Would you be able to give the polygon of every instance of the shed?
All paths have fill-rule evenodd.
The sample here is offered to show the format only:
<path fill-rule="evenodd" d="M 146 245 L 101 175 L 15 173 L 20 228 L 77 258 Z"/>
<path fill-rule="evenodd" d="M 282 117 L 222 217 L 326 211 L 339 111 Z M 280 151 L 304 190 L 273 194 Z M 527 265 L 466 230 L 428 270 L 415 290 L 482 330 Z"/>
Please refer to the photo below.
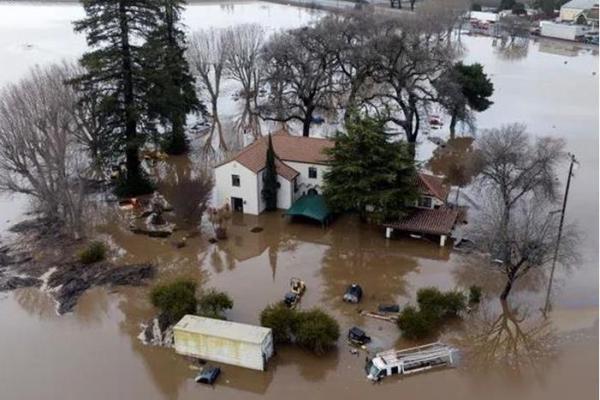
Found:
<path fill-rule="evenodd" d="M 268 359 L 273 355 L 273 342 L 271 329 L 263 327 L 240 323 L 190 315 L 185 315 L 174 327 L 174 340 L 176 352 L 183 355 L 259 370 L 264 370 Z"/>
<path fill-rule="evenodd" d="M 383 225 L 386 229 L 386 238 L 390 238 L 394 230 L 405 231 L 403 232 L 440 236 L 440 246 L 444 246 L 447 238 L 451 233 L 460 216 L 464 221 L 464 210 L 451 209 L 447 208 L 440 208 L 438 209 L 415 209 L 406 216 L 396 221 L 384 224 Z"/>

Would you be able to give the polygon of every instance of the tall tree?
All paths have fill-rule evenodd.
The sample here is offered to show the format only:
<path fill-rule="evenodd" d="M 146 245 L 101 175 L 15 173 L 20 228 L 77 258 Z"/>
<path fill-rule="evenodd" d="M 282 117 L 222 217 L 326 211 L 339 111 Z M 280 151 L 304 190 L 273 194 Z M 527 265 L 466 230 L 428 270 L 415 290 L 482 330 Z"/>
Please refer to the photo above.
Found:
<path fill-rule="evenodd" d="M 276 165 L 276 155 L 273 147 L 271 135 L 269 133 L 268 140 L 268 146 L 266 154 L 266 163 L 265 172 L 263 180 L 263 184 L 262 195 L 267 211 L 272 211 L 277 209 L 277 195 L 278 187 Z"/>
<path fill-rule="evenodd" d="M 195 81 L 189 70 L 189 66 L 185 57 L 186 45 L 185 33 L 182 28 L 180 18 L 186 0 L 158 0 L 158 9 L 157 22 L 144 47 L 147 66 L 146 70 L 151 84 L 148 94 L 148 100 L 151 112 L 155 115 L 167 131 L 163 143 L 164 150 L 170 154 L 182 154 L 188 150 L 188 144 L 185 132 L 186 115 L 192 111 L 204 111 L 204 107 L 197 98 L 194 85 Z"/>
<path fill-rule="evenodd" d="M 334 146 L 326 151 L 330 161 L 330 169 L 324 174 L 324 194 L 330 207 L 336 211 L 357 211 L 364 220 L 367 216 L 378 222 L 399 218 L 416 199 L 415 177 L 416 173 L 415 166 L 406 143 L 402 141 L 390 142 L 384 128 L 384 121 L 366 117 L 352 116 L 346 126 L 346 132 L 337 132 Z"/>
<path fill-rule="evenodd" d="M 148 110 L 146 91 L 149 86 L 144 67 L 144 52 L 142 48 L 150 32 L 155 30 L 157 9 L 155 1 L 141 0 L 84 0 L 82 4 L 87 17 L 74 23 L 76 32 L 86 32 L 87 45 L 94 49 L 84 54 L 80 61 L 86 72 L 76 80 L 77 86 L 83 90 L 96 96 L 100 105 L 98 111 L 104 115 L 103 135 L 108 139 L 103 142 L 110 146 L 112 157 L 118 160 L 119 156 L 125 155 L 127 171 L 118 188 L 119 195 L 135 195 L 150 192 L 153 188 L 142 168 L 139 156 L 139 149 L 145 142 L 145 132 L 152 129 L 152 122 Z"/>
<path fill-rule="evenodd" d="M 492 96 L 494 89 L 493 84 L 483 70 L 483 66 L 477 62 L 468 66 L 459 61 L 435 81 L 435 85 L 440 103 L 447 110 L 451 117 L 450 126 L 450 132 L 451 138 L 455 137 L 456 126 L 458 122 L 467 122 L 471 120 L 473 112 L 483 112 L 494 103 L 488 99 Z"/>
<path fill-rule="evenodd" d="M 269 95 L 267 100 L 260 108 L 261 118 L 282 122 L 299 121 L 302 125 L 303 136 L 309 136 L 312 122 L 316 112 L 323 111 L 332 111 L 333 97 L 337 89 L 334 80 L 336 76 L 333 70 L 335 63 L 335 58 L 328 48 L 326 35 L 319 31 L 321 26 L 296 29 L 273 35 L 264 48 L 262 56 L 265 73 L 264 81 L 269 85 Z"/>

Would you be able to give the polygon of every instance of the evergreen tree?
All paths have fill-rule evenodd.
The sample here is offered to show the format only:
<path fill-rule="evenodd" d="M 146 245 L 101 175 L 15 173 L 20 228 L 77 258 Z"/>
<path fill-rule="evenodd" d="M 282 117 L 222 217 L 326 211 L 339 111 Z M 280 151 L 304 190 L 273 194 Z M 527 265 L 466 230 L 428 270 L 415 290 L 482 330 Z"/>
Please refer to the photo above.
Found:
<path fill-rule="evenodd" d="M 119 184 L 118 193 L 122 195 L 135 195 L 149 192 L 153 189 L 140 164 L 139 149 L 145 142 L 145 132 L 152 129 L 145 100 L 147 84 L 144 68 L 142 45 L 156 24 L 155 16 L 158 10 L 154 0 L 83 0 L 83 7 L 86 14 L 85 18 L 75 22 L 75 31 L 87 33 L 87 45 L 94 49 L 84 54 L 80 61 L 86 72 L 74 81 L 84 94 L 97 96 L 99 104 L 98 111 L 105 123 L 100 134 L 106 139 L 101 141 L 108 147 L 104 152 L 115 161 L 125 155 L 127 172 Z"/>
<path fill-rule="evenodd" d="M 182 154 L 188 150 L 188 144 L 184 129 L 187 113 L 194 111 L 204 111 L 203 107 L 196 96 L 194 85 L 195 81 L 189 70 L 189 66 L 185 56 L 186 44 L 185 33 L 181 26 L 180 20 L 185 0 L 157 0 L 159 9 L 155 29 L 150 33 L 149 38 L 144 48 L 146 55 L 148 77 L 151 84 L 148 93 L 148 100 L 151 112 L 166 129 L 163 145 L 164 150 L 170 154 Z"/>
<path fill-rule="evenodd" d="M 263 183 L 262 196 L 265 202 L 267 211 L 272 211 L 277 209 L 277 193 L 278 187 L 276 166 L 275 163 L 276 155 L 273 148 L 271 135 L 268 136 L 268 146 L 266 154 L 266 165 Z"/>
<path fill-rule="evenodd" d="M 330 170 L 324 174 L 324 194 L 330 207 L 336 212 L 351 211 L 358 211 L 362 218 L 366 219 L 368 210 L 368 217 L 375 222 L 379 222 L 396 219 L 404 215 L 406 208 L 411 205 L 417 197 L 415 184 L 416 169 L 410 153 L 409 145 L 401 141 L 389 142 L 382 121 L 368 117 L 354 117 L 347 125 L 347 132 L 336 132 L 335 145 L 326 151 L 330 161 Z"/>
<path fill-rule="evenodd" d="M 494 85 L 485 73 L 481 64 L 477 63 L 466 65 L 459 61 L 440 77 L 436 84 L 439 98 L 441 103 L 451 116 L 450 127 L 450 133 L 452 138 L 454 138 L 456 125 L 459 121 L 469 121 L 472 117 L 472 112 L 482 112 L 489 108 L 493 103 L 489 99 L 492 95 L 494 91 Z"/>

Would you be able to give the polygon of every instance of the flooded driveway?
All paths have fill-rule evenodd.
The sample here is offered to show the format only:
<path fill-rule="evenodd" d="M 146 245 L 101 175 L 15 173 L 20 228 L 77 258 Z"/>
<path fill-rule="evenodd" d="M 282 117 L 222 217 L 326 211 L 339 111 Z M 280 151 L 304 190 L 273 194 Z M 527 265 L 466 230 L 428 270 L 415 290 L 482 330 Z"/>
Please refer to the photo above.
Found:
<path fill-rule="evenodd" d="M 598 250 L 598 59 L 597 50 L 560 42 L 529 42 L 526 49 L 508 52 L 489 38 L 463 37 L 468 62 L 482 62 L 495 83 L 494 105 L 478 117 L 478 129 L 524 121 L 532 134 L 561 136 L 581 163 L 572 187 L 567 214 L 568 220 L 577 221 L 585 236 L 581 243 L 582 264 L 568 274 L 561 271 L 556 296 L 556 310 L 548 323 L 540 319 L 538 309 L 543 303 L 543 282 L 523 282 L 514 296 L 511 310 L 501 308 L 494 292 L 501 278 L 445 248 L 423 241 L 406 239 L 386 241 L 381 231 L 365 227 L 352 217 L 341 217 L 329 228 L 291 222 L 276 212 L 258 217 L 235 215 L 231 222 L 228 241 L 210 245 L 202 235 L 189 239 L 185 248 L 175 249 L 172 242 L 177 238 L 159 239 L 137 236 L 111 223 L 100 231 L 111 238 L 125 262 L 155 261 L 159 268 L 159 281 L 187 275 L 196 279 L 202 287 L 214 287 L 228 292 L 235 302 L 228 318 L 241 322 L 258 323 L 258 314 L 266 305 L 281 300 L 291 277 L 301 277 L 308 285 L 302 308 L 318 305 L 332 311 L 345 333 L 350 326 L 362 326 L 373 338 L 374 349 L 408 345 L 393 324 L 360 316 L 359 309 L 371 309 L 382 303 L 411 301 L 419 287 L 464 288 L 476 282 L 488 290 L 485 314 L 471 324 L 453 327 L 442 335 L 445 339 L 468 338 L 473 360 L 461 368 L 386 380 L 380 384 L 367 383 L 363 370 L 365 354 L 353 355 L 342 337 L 337 351 L 319 358 L 294 348 L 282 347 L 265 373 L 224 365 L 222 377 L 214 388 L 195 385 L 193 366 L 171 350 L 145 346 L 138 340 L 139 324 L 154 314 L 147 297 L 149 288 L 125 288 L 112 292 L 100 288 L 85 293 L 73 313 L 57 317 L 52 297 L 33 288 L 0 294 L 0 397 L 8 399 L 135 399 L 343 398 L 496 399 L 530 399 L 597 398 Z M 76 56 L 84 49 L 83 38 L 74 35 L 68 22 L 83 15 L 79 6 L 70 4 L 20 5 L 0 3 L 0 83 L 11 82 L 23 75 L 29 66 Z M 252 2 L 237 4 L 188 6 L 186 21 L 191 30 L 211 24 L 219 26 L 243 22 L 266 23 L 272 29 L 301 25 L 319 16 L 311 11 L 274 4 Z M 344 304 L 340 299 L 346 285 L 359 281 L 366 294 L 360 306 Z M 13 221 L 24 207 L 18 198 L 0 204 L 0 222 Z M 424 139 L 420 151 L 425 159 L 432 153 L 429 142 Z M 488 332 L 499 333 L 503 347 Z M 514 341 L 506 332 L 519 332 Z M 256 225 L 263 228 L 262 232 L 250 232 Z"/>

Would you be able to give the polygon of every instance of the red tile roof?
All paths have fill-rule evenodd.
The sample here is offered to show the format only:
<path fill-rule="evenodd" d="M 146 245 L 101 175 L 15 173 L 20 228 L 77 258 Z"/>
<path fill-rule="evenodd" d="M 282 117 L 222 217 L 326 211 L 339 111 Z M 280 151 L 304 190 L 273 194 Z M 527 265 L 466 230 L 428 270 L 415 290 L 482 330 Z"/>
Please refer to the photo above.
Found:
<path fill-rule="evenodd" d="M 435 197 L 444 202 L 446 201 L 450 188 L 443 183 L 443 178 L 425 173 L 419 172 L 417 184 L 420 194 Z"/>
<path fill-rule="evenodd" d="M 457 210 L 446 208 L 441 208 L 437 209 L 414 209 L 410 214 L 396 222 L 385 224 L 383 226 L 399 230 L 416 233 L 440 235 L 449 235 L 457 221 L 459 213 Z"/>
<path fill-rule="evenodd" d="M 276 162 L 277 173 L 286 179 L 291 180 L 300 173 L 296 170 L 282 162 L 283 161 L 317 164 L 326 164 L 326 157 L 322 150 L 333 146 L 333 141 L 326 139 L 290 135 L 284 132 L 278 132 L 271 135 L 274 150 L 278 159 Z M 268 137 L 266 136 L 257 140 L 243 149 L 233 157 L 224 162 L 217 165 L 219 166 L 235 160 L 249 169 L 256 173 L 265 168 L 266 157 L 266 153 L 268 146 Z"/>

